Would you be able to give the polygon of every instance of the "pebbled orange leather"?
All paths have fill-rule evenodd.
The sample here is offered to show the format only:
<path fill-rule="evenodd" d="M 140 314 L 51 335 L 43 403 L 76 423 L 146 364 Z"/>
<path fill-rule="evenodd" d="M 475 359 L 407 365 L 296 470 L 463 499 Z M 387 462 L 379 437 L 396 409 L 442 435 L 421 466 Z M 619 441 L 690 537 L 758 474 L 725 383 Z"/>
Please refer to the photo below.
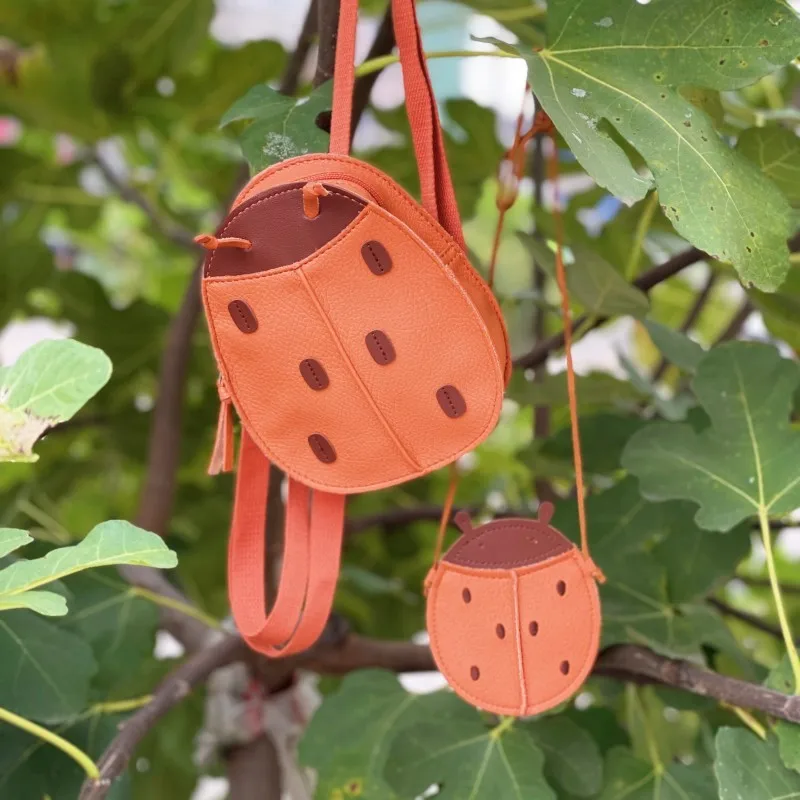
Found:
<path fill-rule="evenodd" d="M 507 354 L 502 337 L 500 353 L 481 315 L 450 265 L 464 256 L 444 234 L 437 239 L 438 254 L 403 221 L 375 203 L 369 201 L 353 222 L 329 243 L 298 263 L 248 275 L 209 276 L 203 280 L 203 295 L 216 357 L 240 418 L 264 453 L 288 473 L 318 490 L 349 493 L 378 489 L 418 477 L 445 465 L 482 442 L 497 422 L 502 400 Z M 389 366 L 378 366 L 365 344 L 365 335 L 377 329 L 389 335 L 397 356 Z M 467 412 L 457 420 L 446 417 L 437 401 L 436 392 L 445 385 L 455 385 L 466 401 Z M 363 261 L 362 248 L 372 240 L 383 244 L 394 268 L 377 278 Z M 323 392 L 309 392 L 298 365 L 309 357 L 323 364 L 330 383 Z M 228 310 L 233 301 L 245 301 L 259 322 L 255 333 L 244 336 Z M 338 455 L 334 464 L 321 463 L 308 445 L 308 435 L 321 432 L 333 445 Z M 251 259 L 252 251 L 230 251 L 229 258 Z M 409 198 L 407 218 L 414 222 L 417 208 Z M 257 217 L 263 211 L 257 204 L 250 213 Z M 304 214 L 299 194 L 297 214 Z M 280 391 L 265 391 L 265 387 L 280 387 Z"/>

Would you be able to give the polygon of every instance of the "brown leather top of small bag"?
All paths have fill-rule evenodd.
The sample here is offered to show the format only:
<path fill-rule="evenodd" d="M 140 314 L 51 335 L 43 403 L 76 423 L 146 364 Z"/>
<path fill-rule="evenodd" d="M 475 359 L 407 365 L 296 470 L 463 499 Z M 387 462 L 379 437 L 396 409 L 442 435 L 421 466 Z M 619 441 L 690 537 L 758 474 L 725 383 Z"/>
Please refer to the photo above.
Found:
<path fill-rule="evenodd" d="M 569 551 L 574 545 L 556 529 L 535 520 L 510 519 L 491 522 L 465 534 L 452 546 L 443 559 L 446 562 L 463 566 L 496 569 L 507 569 L 535 564 Z"/>
<path fill-rule="evenodd" d="M 232 210 L 217 232 L 218 237 L 240 237 L 253 243 L 251 249 L 223 248 L 213 251 L 206 260 L 204 276 L 241 275 L 259 272 L 291 264 L 308 257 L 334 238 L 356 218 L 366 204 L 364 200 L 338 187 L 326 185 L 329 194 L 319 198 L 320 208 L 319 215 L 312 219 L 304 214 L 302 189 L 306 182 L 298 182 L 278 186 L 257 195 Z"/>

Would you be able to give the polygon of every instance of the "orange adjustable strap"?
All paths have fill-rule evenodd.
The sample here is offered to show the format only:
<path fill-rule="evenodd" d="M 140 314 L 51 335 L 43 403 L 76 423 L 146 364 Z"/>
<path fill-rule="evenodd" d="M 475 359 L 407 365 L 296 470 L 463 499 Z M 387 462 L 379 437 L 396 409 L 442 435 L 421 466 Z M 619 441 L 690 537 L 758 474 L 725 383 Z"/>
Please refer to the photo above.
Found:
<path fill-rule="evenodd" d="M 456 240 L 464 248 L 464 241 L 460 217 L 445 152 L 437 106 L 428 71 L 413 0 L 392 0 L 393 26 L 399 52 L 406 97 L 406 104 L 420 180 L 422 204 Z M 356 28 L 357 22 L 358 0 L 341 0 L 334 79 L 333 106 L 330 147 L 331 153 L 348 154 L 350 150 Z"/>
<path fill-rule="evenodd" d="M 344 517 L 345 496 L 313 491 L 290 478 L 286 512 L 283 560 L 277 597 L 268 616 L 265 611 L 266 513 L 270 463 L 244 429 L 238 468 L 232 528 L 229 542 L 228 579 L 231 606 L 238 630 L 253 648 L 273 657 L 280 657 L 307 649 L 319 637 L 328 619 L 338 576 Z"/>

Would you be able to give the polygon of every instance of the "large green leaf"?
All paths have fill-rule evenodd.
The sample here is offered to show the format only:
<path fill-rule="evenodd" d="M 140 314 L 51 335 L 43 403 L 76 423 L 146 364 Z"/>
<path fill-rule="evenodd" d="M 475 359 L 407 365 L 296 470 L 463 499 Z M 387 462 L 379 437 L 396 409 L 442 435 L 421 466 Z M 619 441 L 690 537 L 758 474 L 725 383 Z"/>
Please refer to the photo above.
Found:
<path fill-rule="evenodd" d="M 646 295 L 623 278 L 621 274 L 594 251 L 581 245 L 570 245 L 575 261 L 565 266 L 567 281 L 571 296 L 581 304 L 588 313 L 599 316 L 628 315 L 641 318 L 649 311 L 649 302 Z M 555 276 L 555 257 L 553 251 L 544 242 L 533 236 L 523 236 L 522 239 L 537 261 L 551 276 Z"/>
<path fill-rule="evenodd" d="M 800 774 L 785 767 L 780 758 L 776 740 L 771 737 L 765 742 L 747 730 L 739 728 L 721 728 L 716 735 L 716 758 L 714 766 L 719 786 L 721 800 L 786 800 L 800 796 Z"/>
<path fill-rule="evenodd" d="M 800 433 L 789 428 L 788 417 L 800 373 L 795 363 L 782 359 L 774 348 L 756 343 L 734 342 L 713 349 L 701 362 L 692 385 L 701 405 L 711 420 L 710 427 L 698 433 L 686 424 L 653 423 L 634 435 L 623 452 L 623 465 L 639 478 L 643 495 L 654 500 L 684 498 L 698 504 L 696 523 L 705 529 L 726 531 L 745 518 L 759 513 L 774 514 L 787 513 L 800 505 Z"/>
<path fill-rule="evenodd" d="M 54 749 L 47 743 L 11 726 L 1 725 L 0 730 L 0 796 L 15 800 L 38 800 L 43 797 L 52 800 L 76 800 L 85 777 L 81 767 L 66 755 Z M 75 720 L 55 728 L 56 733 L 81 749 L 95 759 L 99 758 L 106 747 L 117 733 L 124 717 L 92 714 L 80 716 Z M 120 780 L 114 782 L 106 796 L 111 800 L 127 800 L 130 796 L 130 785 L 127 775 L 123 775 Z"/>
<path fill-rule="evenodd" d="M 527 723 L 522 726 L 545 755 L 545 776 L 550 783 L 557 785 L 571 796 L 580 797 L 592 797 L 600 791 L 603 781 L 603 763 L 599 748 L 590 734 L 566 716 L 558 715 Z"/>
<path fill-rule="evenodd" d="M 42 597 L 51 593 L 33 591 L 39 587 L 83 570 L 98 567 L 125 564 L 163 568 L 171 568 L 177 565 L 177 556 L 166 545 L 161 537 L 124 521 L 108 521 L 98 525 L 80 542 L 73 546 L 55 549 L 36 560 L 18 560 L 0 572 L 0 610 L 24 606 L 51 616 L 65 614 L 67 609 L 62 597 L 60 604 L 53 599 L 49 603 Z"/>
<path fill-rule="evenodd" d="M 800 207 L 800 140 L 791 129 L 776 125 L 763 128 L 752 128 L 745 131 L 740 135 L 737 144 L 737 150 L 757 165 L 761 171 L 774 181 L 786 196 L 793 207 Z"/>
<path fill-rule="evenodd" d="M 314 90 L 309 97 L 299 100 L 281 94 L 266 84 L 256 85 L 241 98 L 234 103 L 223 116 L 220 123 L 222 127 L 244 120 L 250 122 L 239 137 L 244 155 L 254 173 L 281 161 L 309 153 L 327 151 L 329 135 L 316 125 L 318 114 L 330 110 L 332 86 L 329 82 Z"/>
<path fill-rule="evenodd" d="M 639 417 L 605 412 L 582 417 L 580 421 L 580 435 L 583 454 L 583 466 L 588 473 L 610 474 L 620 469 L 620 459 L 624 446 L 633 434 L 645 424 Z M 542 444 L 541 453 L 546 456 L 571 462 L 573 453 L 571 431 L 570 427 L 564 427 Z"/>
<path fill-rule="evenodd" d="M 529 800 L 556 800 L 556 795 L 543 777 L 544 755 L 522 725 L 489 726 L 479 712 L 450 695 L 453 705 L 453 715 L 443 714 L 410 726 L 393 739 L 386 764 L 385 778 L 401 799 L 418 797 L 434 784 L 440 788 L 437 797 L 443 800 L 461 800 L 466 797 L 475 800 Z"/>
<path fill-rule="evenodd" d="M 390 743 L 400 728 L 415 720 L 424 720 L 428 714 L 445 713 L 452 697 L 443 692 L 430 695 L 416 695 L 407 693 L 392 673 L 376 670 L 361 670 L 347 676 L 337 692 L 327 697 L 312 719 L 300 744 L 300 757 L 302 762 L 316 769 L 318 776 L 318 792 L 325 798 L 354 784 L 362 787 L 363 796 L 380 800 L 394 798 L 394 793 L 383 781 L 383 772 Z"/>
<path fill-rule="evenodd" d="M 2 558 L 19 548 L 33 541 L 33 537 L 25 530 L 8 528 L 0 528 L 0 558 Z"/>
<path fill-rule="evenodd" d="M 73 717 L 85 708 L 91 679 L 97 668 L 91 649 L 82 639 L 42 619 L 29 611 L 18 610 L 0 614 L 0 705 L 26 717 L 45 722 L 59 722 Z"/>
<path fill-rule="evenodd" d="M 629 203 L 642 198 L 655 182 L 663 209 L 681 235 L 714 256 L 734 264 L 743 280 L 765 290 L 775 290 L 789 269 L 786 241 L 791 232 L 790 208 L 781 192 L 752 162 L 730 149 L 717 133 L 710 118 L 682 96 L 678 88 L 687 84 L 720 91 L 743 87 L 796 57 L 800 23 L 789 5 L 781 0 L 736 0 L 711 6 L 691 0 L 654 0 L 646 5 L 622 0 L 555 0 L 548 4 L 548 46 L 538 51 L 507 49 L 522 54 L 529 66 L 531 87 L 580 162 L 599 183 Z M 609 131 L 611 127 L 641 153 L 654 178 L 639 174 Z"/>
<path fill-rule="evenodd" d="M 665 768 L 656 769 L 653 765 L 638 758 L 625 748 L 613 748 L 608 755 L 606 765 L 606 783 L 599 800 L 717 800 L 716 784 L 711 770 L 698 765 L 688 766 L 673 764 Z"/>
<path fill-rule="evenodd" d="M 35 441 L 47 428 L 71 418 L 85 403 L 105 385 L 111 375 L 111 362 L 101 350 L 68 339 L 39 342 L 23 353 L 13 366 L 0 369 L 0 461 L 26 461 L 35 460 L 32 450 Z"/>
<path fill-rule="evenodd" d="M 101 700 L 120 699 L 130 696 L 143 671 L 142 666 L 153 652 L 159 616 L 158 606 L 138 593 L 137 588 L 121 582 L 112 568 L 81 573 L 68 579 L 65 583 L 70 596 L 70 613 L 62 625 L 77 634 L 92 647 L 98 664 L 98 670 L 92 681 L 93 698 Z M 150 687 L 146 682 L 141 691 L 149 691 Z"/>
<path fill-rule="evenodd" d="M 693 373 L 706 353 L 701 346 L 684 334 L 656 321 L 647 319 L 643 321 L 653 343 L 666 359 L 681 369 Z"/>

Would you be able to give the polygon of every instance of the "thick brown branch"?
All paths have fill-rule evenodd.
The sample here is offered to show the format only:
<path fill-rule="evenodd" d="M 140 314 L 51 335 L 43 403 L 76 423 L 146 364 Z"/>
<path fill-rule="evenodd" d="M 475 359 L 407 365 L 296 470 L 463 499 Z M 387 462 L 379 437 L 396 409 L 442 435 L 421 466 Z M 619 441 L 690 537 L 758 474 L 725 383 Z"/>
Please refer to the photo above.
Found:
<path fill-rule="evenodd" d="M 155 692 L 152 701 L 137 712 L 121 726 L 120 731 L 106 750 L 98 763 L 100 779 L 87 781 L 81 791 L 80 800 L 101 800 L 105 798 L 113 783 L 124 772 L 135 749 L 147 732 L 172 708 L 186 698 L 197 685 L 204 681 L 214 670 L 246 657 L 249 651 L 243 640 L 234 636 L 227 636 L 214 646 L 200 651 L 184 662 L 162 682 Z"/>
<path fill-rule="evenodd" d="M 99 152 L 95 151 L 90 162 L 97 166 L 106 181 L 122 199 L 139 207 L 145 214 L 153 227 L 158 233 L 177 246 L 197 252 L 198 248 L 194 241 L 192 232 L 166 217 L 163 211 L 159 209 L 143 194 L 134 187 L 120 178 L 111 166 Z"/>
<path fill-rule="evenodd" d="M 730 321 L 728 325 L 720 334 L 714 344 L 719 344 L 734 339 L 738 336 L 747 320 L 755 310 L 753 305 L 749 298 L 745 298 L 739 308 Z"/>
<path fill-rule="evenodd" d="M 386 11 L 377 30 L 366 60 L 371 60 L 391 53 L 395 43 L 391 7 L 389 6 Z M 353 115 L 352 134 L 354 135 L 358 124 L 368 104 L 372 90 L 382 71 L 375 71 L 357 80 L 355 85 L 353 97 Z"/>
<path fill-rule="evenodd" d="M 317 28 L 319 35 L 318 57 L 316 71 L 313 80 L 313 85 L 318 86 L 333 77 L 334 71 L 337 33 L 339 16 L 339 0 L 317 0 L 316 8 L 317 12 Z"/>
<path fill-rule="evenodd" d="M 713 698 L 718 701 L 743 708 L 760 711 L 774 717 L 796 723 L 800 721 L 800 696 L 791 696 L 754 684 L 710 671 L 684 660 L 667 658 L 641 646 L 624 644 L 611 647 L 600 655 L 593 671 L 594 675 L 641 683 L 653 683 L 683 690 L 696 695 Z"/>
<path fill-rule="evenodd" d="M 279 87 L 280 92 L 287 95 L 293 95 L 297 91 L 299 80 L 318 30 L 318 12 L 317 8 L 318 0 L 311 0 L 309 8 L 294 51 L 289 57 Z"/>

